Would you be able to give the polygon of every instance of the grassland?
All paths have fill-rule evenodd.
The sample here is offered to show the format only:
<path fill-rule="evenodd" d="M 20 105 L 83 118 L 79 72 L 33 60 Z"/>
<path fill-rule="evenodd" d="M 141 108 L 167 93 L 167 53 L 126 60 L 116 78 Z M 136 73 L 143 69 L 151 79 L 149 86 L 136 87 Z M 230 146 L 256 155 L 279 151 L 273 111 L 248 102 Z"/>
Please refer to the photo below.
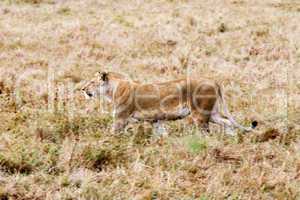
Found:
<path fill-rule="evenodd" d="M 187 200 L 230 199 L 300 199 L 300 81 L 300 27 L 300 5 L 297 1 L 257 0 L 219 0 L 215 1 L 179 0 L 152 1 L 66 0 L 1 0 L 0 5 L 0 194 L 0 199 L 146 199 L 183 199 Z M 111 70 L 128 74 L 131 78 L 145 82 L 168 80 L 189 74 L 195 77 L 205 77 L 222 81 L 230 109 L 239 122 L 247 123 L 254 119 L 260 123 L 258 129 L 251 134 L 232 137 L 224 134 L 212 125 L 213 132 L 207 135 L 202 134 L 194 127 L 185 125 L 184 121 L 167 123 L 169 137 L 159 138 L 151 133 L 149 125 L 133 125 L 127 133 L 116 135 L 110 135 L 111 117 L 102 108 L 98 101 L 86 101 L 77 89 L 98 70 Z"/>

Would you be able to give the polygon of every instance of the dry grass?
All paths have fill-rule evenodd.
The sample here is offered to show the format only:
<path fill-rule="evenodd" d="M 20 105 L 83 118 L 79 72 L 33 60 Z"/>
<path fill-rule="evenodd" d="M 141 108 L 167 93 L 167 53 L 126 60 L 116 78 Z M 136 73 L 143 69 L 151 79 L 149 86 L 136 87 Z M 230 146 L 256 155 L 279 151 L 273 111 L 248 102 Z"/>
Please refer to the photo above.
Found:
<path fill-rule="evenodd" d="M 300 199 L 300 138 L 299 134 L 300 110 L 300 67 L 300 40 L 299 36 L 300 4 L 293 0 L 280 2 L 275 0 L 259 1 L 242 0 L 204 1 L 185 0 L 145 1 L 49 0 L 5 0 L 0 2 L 0 165 L 0 199 L 211 199 Z M 113 119 L 107 114 L 99 113 L 99 103 L 95 101 L 85 101 L 78 92 L 71 96 L 71 92 L 77 88 L 95 72 L 103 69 L 120 71 L 135 79 L 147 82 L 172 79 L 186 74 L 222 80 L 230 107 L 237 119 L 246 123 L 254 119 L 259 121 L 259 128 L 249 135 L 232 137 L 217 132 L 218 127 L 209 135 L 202 135 L 193 127 L 186 127 L 183 121 L 168 123 L 169 137 L 161 139 L 153 135 L 148 125 L 133 125 L 126 134 L 112 135 L 108 132 Z M 87 115 L 85 109 L 94 110 Z M 25 79 L 20 81 L 22 75 L 26 74 Z M 21 94 L 17 100 L 14 94 Z M 50 91 L 55 91 L 51 97 Z"/>

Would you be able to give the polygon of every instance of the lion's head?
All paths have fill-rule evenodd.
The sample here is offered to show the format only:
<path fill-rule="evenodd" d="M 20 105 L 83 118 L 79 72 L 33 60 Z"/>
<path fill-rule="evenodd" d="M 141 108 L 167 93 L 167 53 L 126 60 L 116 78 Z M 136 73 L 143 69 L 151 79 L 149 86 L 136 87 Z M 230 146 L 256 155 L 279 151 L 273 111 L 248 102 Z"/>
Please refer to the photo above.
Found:
<path fill-rule="evenodd" d="M 83 86 L 81 90 L 83 91 L 85 97 L 88 99 L 103 95 L 104 96 L 109 96 L 110 91 L 111 93 L 112 81 L 110 80 L 115 80 L 117 79 L 122 80 L 127 78 L 123 75 L 115 72 L 97 72 L 92 79 Z"/>

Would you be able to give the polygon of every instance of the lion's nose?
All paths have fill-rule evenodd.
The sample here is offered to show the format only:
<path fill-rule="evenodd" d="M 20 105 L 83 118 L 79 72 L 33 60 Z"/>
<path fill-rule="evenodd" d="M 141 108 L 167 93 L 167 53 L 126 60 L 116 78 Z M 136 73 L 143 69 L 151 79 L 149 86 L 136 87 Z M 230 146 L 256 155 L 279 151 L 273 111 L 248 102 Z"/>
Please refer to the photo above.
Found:
<path fill-rule="evenodd" d="M 94 96 L 92 94 L 92 93 L 86 91 L 86 94 L 90 97 Z"/>

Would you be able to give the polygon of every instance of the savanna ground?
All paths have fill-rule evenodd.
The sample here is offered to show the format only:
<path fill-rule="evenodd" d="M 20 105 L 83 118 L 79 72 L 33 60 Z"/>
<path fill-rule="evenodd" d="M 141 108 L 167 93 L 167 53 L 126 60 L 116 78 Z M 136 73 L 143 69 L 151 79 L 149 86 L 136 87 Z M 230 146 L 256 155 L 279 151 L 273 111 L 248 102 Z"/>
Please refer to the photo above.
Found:
<path fill-rule="evenodd" d="M 192 1 L 184 0 L 146 1 L 54 0 L 1 0 L 0 5 L 0 139 L 0 199 L 202 199 L 300 199 L 300 138 L 299 134 L 300 110 L 300 69 L 299 65 L 300 57 L 300 5 L 298 1 L 254 0 Z M 207 135 L 200 133 L 194 126 L 186 126 L 184 120 L 166 124 L 170 135 L 162 139 L 152 134 L 149 125 L 135 125 L 125 134 L 110 135 L 111 116 L 105 112 L 97 100 L 86 101 L 77 89 L 98 70 L 110 70 L 126 73 L 133 79 L 145 82 L 168 80 L 187 74 L 221 80 L 226 91 L 226 98 L 230 109 L 239 122 L 246 124 L 255 118 L 259 123 L 257 130 L 246 135 L 240 133 L 234 137 L 223 134 L 220 128 L 212 125 L 213 131 Z"/>

